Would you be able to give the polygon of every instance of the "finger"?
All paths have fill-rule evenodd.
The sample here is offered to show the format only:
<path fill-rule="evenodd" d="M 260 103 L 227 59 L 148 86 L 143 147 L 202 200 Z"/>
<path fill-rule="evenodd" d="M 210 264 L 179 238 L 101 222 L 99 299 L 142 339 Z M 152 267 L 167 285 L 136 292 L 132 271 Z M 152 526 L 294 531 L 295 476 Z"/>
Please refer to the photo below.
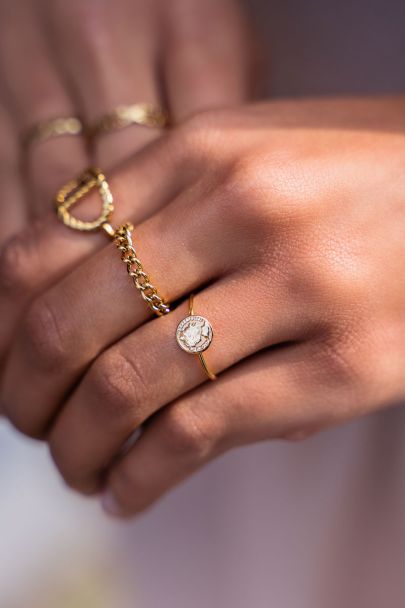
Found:
<path fill-rule="evenodd" d="M 0 199 L 2 202 L 0 204 L 0 248 L 16 233 L 24 226 L 27 220 L 23 189 L 20 181 L 19 168 L 19 160 L 15 134 L 8 115 L 4 108 L 0 106 Z M 4 363 L 3 358 L 0 352 L 0 363 L 2 367 Z M 2 410 L 0 405 L 0 414 L 2 414 Z"/>
<path fill-rule="evenodd" d="M 23 311 L 36 294 L 40 293 L 60 278 L 67 275 L 70 271 L 87 257 L 107 246 L 104 234 L 84 234 L 67 228 L 57 220 L 54 213 L 50 212 L 47 216 L 31 225 L 25 230 L 14 237 L 0 252 L 0 316 L 8 322 L 0 324 L 0 356 L 8 349 L 15 326 Z M 123 168 L 109 180 L 116 204 L 113 221 L 116 225 L 131 218 L 136 223 L 140 223 L 175 196 L 179 188 L 185 187 L 196 178 L 190 163 L 186 169 L 184 161 L 180 159 L 184 169 L 179 176 L 177 169 L 177 159 L 167 152 L 166 142 L 138 155 L 137 162 Z M 100 203 L 98 193 L 91 193 L 81 205 L 79 216 L 93 217 Z M 125 275 L 124 268 L 119 268 L 120 276 Z M 114 250 L 109 260 L 117 258 Z"/>
<path fill-rule="evenodd" d="M 0 198 L 1 202 L 0 211 L 0 246 L 14 234 L 21 230 L 26 223 L 27 217 L 24 196 L 24 191 L 21 182 L 19 170 L 19 153 L 16 139 L 16 135 L 9 116 L 4 108 L 0 105 Z"/>
<path fill-rule="evenodd" d="M 163 74 L 171 115 L 175 123 L 196 111 L 244 102 L 252 90 L 251 75 L 252 59 L 250 33 L 244 16 L 238 4 L 232 0 L 225 0 L 221 2 L 214 0 L 204 0 L 204 2 L 173 2 L 165 4 L 166 17 L 165 46 L 163 54 Z"/>
<path fill-rule="evenodd" d="M 2 396 L 6 410 L 12 408 L 9 415 L 37 433 L 46 425 L 57 403 L 71 384 L 99 352 L 148 319 L 152 314 L 128 277 L 115 245 L 111 244 L 84 263 L 65 280 L 35 301 L 25 316 L 25 320 L 16 337 L 4 377 Z M 208 207 L 216 208 L 215 204 L 207 205 L 204 213 L 202 199 L 199 205 L 190 205 L 188 191 L 171 204 L 136 228 L 135 241 L 137 253 L 145 269 L 166 300 L 175 301 L 185 294 L 222 274 L 224 269 L 223 248 L 228 246 L 228 257 L 236 263 L 244 256 L 229 227 L 225 231 L 224 219 L 220 220 L 219 206 L 214 213 Z M 25 383 L 20 385 L 17 390 L 11 389 L 20 373 L 27 374 Z M 205 239 L 200 230 L 201 221 L 204 225 Z M 31 414 L 25 415 L 29 401 Z M 32 407 L 32 394 L 38 406 Z M 183 220 L 179 229 L 179 217 Z M 65 357 L 70 353 L 70 361 Z"/>
<path fill-rule="evenodd" d="M 68 388 L 102 350 L 150 318 L 150 311 L 129 280 L 115 246 L 111 244 L 85 263 L 53 289 L 37 298 L 25 313 L 24 320 L 15 339 L 3 382 L 2 399 L 16 425 L 30 434 L 41 433 Z M 247 246 L 253 251 L 259 240 L 256 232 L 251 234 L 251 245 L 244 240 L 242 248 L 238 218 L 235 226 L 229 213 L 229 192 L 226 185 L 210 197 L 206 196 L 206 180 L 193 184 L 192 195 L 187 189 L 170 204 L 136 228 L 135 245 L 143 265 L 162 295 L 170 301 L 175 301 L 191 291 L 215 279 L 235 267 L 245 263 Z M 37 406 L 26 416 L 25 411 L 34 393 Z M 26 382 L 14 390 L 15 380 L 25 374 Z M 122 188 L 126 181 L 125 176 L 120 175 Z M 157 146 L 162 154 L 167 145 Z M 157 154 L 154 161 L 158 163 L 162 160 Z"/>
<path fill-rule="evenodd" d="M 0 6 L 0 21 L 3 25 L 0 30 L 0 66 L 4 97 L 14 117 L 20 140 L 36 124 L 53 118 L 75 116 L 76 110 L 66 90 L 62 80 L 51 60 L 52 54 L 46 46 L 40 23 L 36 4 L 28 2 L 7 2 Z M 41 213 L 48 207 L 51 198 L 57 188 L 88 165 L 85 146 L 82 138 L 78 136 L 62 136 L 42 142 L 33 142 L 28 146 L 25 170 L 28 183 L 28 209 L 31 215 Z M 16 44 L 16 31 L 25 44 Z"/>
<path fill-rule="evenodd" d="M 207 380 L 206 375 L 197 357 L 186 353 L 180 349 L 175 338 L 177 325 L 188 315 L 187 304 L 183 305 L 169 315 L 146 324 L 103 353 L 95 362 L 60 413 L 48 437 L 52 454 L 65 479 L 74 487 L 83 491 L 90 491 L 99 485 L 106 466 L 113 460 L 129 436 L 159 409 Z M 285 307 L 276 306 L 276 300 L 267 302 L 268 310 L 257 316 L 257 303 L 252 302 L 243 277 L 232 276 L 221 280 L 199 294 L 196 300 L 198 310 L 210 320 L 214 330 L 215 340 L 205 356 L 210 366 L 218 373 L 230 367 L 242 359 L 273 344 L 297 337 L 298 332 Z M 245 340 L 235 334 L 235 328 L 245 326 Z M 233 299 L 232 314 L 222 304 Z"/>
<path fill-rule="evenodd" d="M 89 0 L 76 0 L 72 2 L 58 0 L 52 3 L 50 14 L 60 64 L 67 70 L 83 115 L 90 126 L 97 123 L 101 117 L 121 105 L 148 102 L 159 104 L 159 96 L 156 63 L 158 37 L 156 31 L 155 12 L 146 1 L 120 0 L 113 3 L 105 1 L 96 4 Z M 95 143 L 95 163 L 107 169 L 122 161 L 158 136 L 160 132 L 156 129 L 134 125 L 110 134 L 100 135 Z"/>
<path fill-rule="evenodd" d="M 312 370 L 311 352 L 306 344 L 263 353 L 238 365 L 221 375 L 217 382 L 206 384 L 161 411 L 148 425 L 135 445 L 118 463 L 114 464 L 107 479 L 107 489 L 103 499 L 103 506 L 108 513 L 117 516 L 127 516 L 144 510 L 165 493 L 208 462 L 226 450 L 235 446 L 287 435 L 312 428 L 326 417 L 326 404 L 331 407 L 331 398 L 324 387 L 314 386 L 314 374 Z"/>

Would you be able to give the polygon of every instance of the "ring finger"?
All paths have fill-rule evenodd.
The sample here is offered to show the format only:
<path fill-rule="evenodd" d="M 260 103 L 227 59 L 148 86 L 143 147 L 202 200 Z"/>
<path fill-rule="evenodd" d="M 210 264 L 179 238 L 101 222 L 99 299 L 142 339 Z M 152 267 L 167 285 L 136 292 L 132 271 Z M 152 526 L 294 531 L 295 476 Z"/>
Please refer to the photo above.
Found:
<path fill-rule="evenodd" d="M 106 468 L 118 454 L 130 435 L 160 409 L 202 383 L 207 379 L 197 356 L 184 353 L 175 340 L 176 329 L 180 321 L 188 315 L 187 305 L 182 305 L 171 314 L 144 325 L 102 354 L 94 363 L 79 386 L 62 409 L 50 433 L 49 440 L 54 459 L 63 475 L 70 485 L 86 493 L 97 489 Z M 281 310 L 273 310 L 273 323 L 270 329 L 267 317 L 255 314 L 255 305 L 245 290 L 245 277 L 231 274 L 197 295 L 195 312 L 206 316 L 213 325 L 215 337 L 211 347 L 205 354 L 206 363 L 218 373 L 271 344 L 284 341 L 292 335 L 290 319 L 284 318 Z M 251 321 L 245 328 L 245 340 L 234 329 L 246 324 L 246 316 Z M 233 301 L 231 316 L 223 303 L 230 301 L 230 294 Z"/>
<path fill-rule="evenodd" d="M 113 3 L 106 1 L 98 3 L 80 0 L 69 2 L 58 0 L 50 2 L 49 19 L 59 62 L 67 72 L 83 115 L 90 126 L 97 123 L 103 116 L 124 104 L 144 103 L 159 104 L 160 96 L 157 78 L 157 36 L 154 31 L 157 26 L 154 12 L 148 3 L 119 0 Z M 108 169 L 122 161 L 158 136 L 160 130 L 136 125 L 100 135 L 95 143 L 95 163 Z"/>

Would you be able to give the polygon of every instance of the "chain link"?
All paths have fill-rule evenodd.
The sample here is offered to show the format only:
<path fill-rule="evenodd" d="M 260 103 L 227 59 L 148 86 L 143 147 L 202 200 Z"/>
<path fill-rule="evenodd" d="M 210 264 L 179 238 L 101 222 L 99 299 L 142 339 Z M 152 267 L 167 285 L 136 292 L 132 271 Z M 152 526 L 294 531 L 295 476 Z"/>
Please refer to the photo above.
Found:
<path fill-rule="evenodd" d="M 144 270 L 143 266 L 137 255 L 136 251 L 133 245 L 131 232 L 133 228 L 132 224 L 126 223 L 118 228 L 115 232 L 114 241 L 118 249 L 121 253 L 121 259 L 126 265 L 128 274 L 131 278 L 135 286 L 140 292 L 142 297 L 156 315 L 161 316 L 170 312 L 170 307 L 161 297 L 158 293 L 156 287 L 151 283 L 148 275 Z"/>

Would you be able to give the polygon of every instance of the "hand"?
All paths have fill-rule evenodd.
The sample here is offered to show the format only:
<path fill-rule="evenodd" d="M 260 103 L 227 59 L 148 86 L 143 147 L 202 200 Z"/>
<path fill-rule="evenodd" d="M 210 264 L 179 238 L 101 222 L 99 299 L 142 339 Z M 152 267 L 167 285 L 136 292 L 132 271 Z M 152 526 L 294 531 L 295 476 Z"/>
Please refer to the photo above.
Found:
<path fill-rule="evenodd" d="M 399 401 L 405 396 L 405 286 L 403 280 L 405 253 L 405 118 L 403 99 L 279 102 L 225 112 L 209 112 L 193 118 L 150 147 L 110 179 L 119 201 L 117 222 L 129 218 L 135 185 L 138 207 L 131 213 L 136 227 L 134 238 L 141 261 L 169 302 L 182 302 L 169 315 L 154 319 L 129 280 L 113 244 L 107 245 L 35 298 L 21 319 L 2 385 L 1 400 L 12 422 L 27 435 L 47 436 L 55 462 L 68 484 L 86 493 L 105 487 L 104 505 L 111 512 L 127 515 L 138 512 L 209 460 L 234 446 L 274 438 L 297 438 Z M 90 238 L 61 227 L 56 236 L 49 228 L 50 218 L 29 237 L 34 256 L 18 268 L 18 287 L 29 292 L 30 274 L 46 283 L 46 273 L 62 259 L 78 260 Z M 187 315 L 187 295 L 196 291 L 195 311 L 211 320 L 216 337 L 206 355 L 212 368 L 221 374 L 216 382 L 208 382 L 197 359 L 180 350 L 174 337 L 178 322 Z M 23 260 L 27 234 L 0 263 L 3 278 L 13 276 L 16 260 Z M 137 442 L 124 455 L 121 450 L 129 435 L 143 424 L 145 429 Z M 11 319 L 10 310 L 16 308 L 15 291 L 9 291 L 8 311 L 3 294 L 2 318 Z"/>
<path fill-rule="evenodd" d="M 113 2 L 109 0 L 0 0 L 0 105 L 7 113 L 13 128 L 14 143 L 38 122 L 52 118 L 78 115 L 89 125 L 118 105 L 147 102 L 167 105 L 174 124 L 200 109 L 242 102 L 250 92 L 251 40 L 246 20 L 235 0 L 117 0 Z M 48 208 L 51 197 L 60 185 L 93 163 L 108 170 L 159 136 L 160 130 L 134 126 L 100 138 L 90 153 L 82 136 L 64 136 L 29 146 L 24 171 L 26 177 L 27 209 L 30 216 L 41 214 Z M 23 43 L 16 44 L 16 37 Z"/>

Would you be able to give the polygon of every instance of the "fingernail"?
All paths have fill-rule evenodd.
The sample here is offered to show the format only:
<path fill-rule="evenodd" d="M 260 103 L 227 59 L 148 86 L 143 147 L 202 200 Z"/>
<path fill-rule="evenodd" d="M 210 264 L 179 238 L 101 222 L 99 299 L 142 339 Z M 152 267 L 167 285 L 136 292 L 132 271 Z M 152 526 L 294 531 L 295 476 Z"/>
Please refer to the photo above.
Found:
<path fill-rule="evenodd" d="M 107 489 L 103 494 L 101 500 L 101 505 L 103 509 L 108 515 L 115 516 L 119 516 L 123 514 L 122 508 L 120 506 L 117 500 L 111 490 Z"/>

